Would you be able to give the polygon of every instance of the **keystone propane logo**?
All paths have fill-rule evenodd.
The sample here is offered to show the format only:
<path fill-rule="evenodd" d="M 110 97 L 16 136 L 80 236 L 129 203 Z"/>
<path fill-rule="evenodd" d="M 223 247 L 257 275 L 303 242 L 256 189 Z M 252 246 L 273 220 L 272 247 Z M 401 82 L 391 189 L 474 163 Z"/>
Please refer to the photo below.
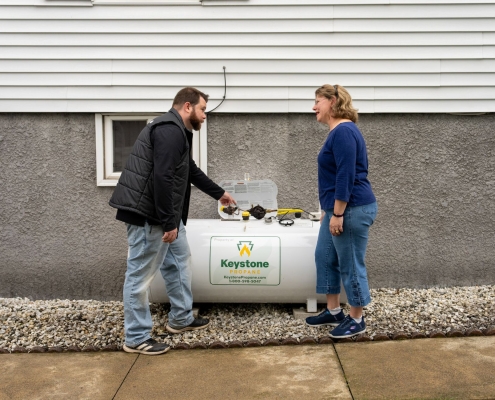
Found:
<path fill-rule="evenodd" d="M 252 250 L 254 246 L 251 241 L 241 241 L 237 244 L 237 248 L 238 248 L 240 252 L 240 256 L 243 256 L 245 253 L 249 258 Z"/>
<path fill-rule="evenodd" d="M 228 259 L 221 259 L 221 268 L 232 268 L 236 270 L 239 268 L 269 268 L 270 264 L 266 261 L 248 261 L 250 260 L 242 261 L 231 261 Z M 249 258 L 251 256 L 251 252 L 254 246 L 253 241 L 239 241 L 237 244 L 237 248 L 239 252 L 240 257 L 244 257 L 246 254 Z"/>
<path fill-rule="evenodd" d="M 210 283 L 222 285 L 276 285 L 280 284 L 280 237 L 238 237 L 212 237 L 210 251 Z"/>

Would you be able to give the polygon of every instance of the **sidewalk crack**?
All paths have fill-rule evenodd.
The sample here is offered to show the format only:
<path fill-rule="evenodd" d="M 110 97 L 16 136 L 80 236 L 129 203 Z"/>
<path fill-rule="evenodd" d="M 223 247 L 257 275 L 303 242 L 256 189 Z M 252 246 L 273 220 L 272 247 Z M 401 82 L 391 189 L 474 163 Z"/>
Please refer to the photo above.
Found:
<path fill-rule="evenodd" d="M 352 399 L 353 400 L 355 400 L 350 386 L 343 366 L 338 352 L 335 346 L 335 343 L 332 344 L 332 345 L 334 349 L 336 356 L 337 354 L 337 359 L 340 366 L 350 394 Z"/>
<path fill-rule="evenodd" d="M 112 398 L 112 400 L 114 400 L 117 395 L 130 372 L 138 359 L 140 355 L 139 353 L 136 358 L 130 367 L 118 388 L 115 394 Z"/>

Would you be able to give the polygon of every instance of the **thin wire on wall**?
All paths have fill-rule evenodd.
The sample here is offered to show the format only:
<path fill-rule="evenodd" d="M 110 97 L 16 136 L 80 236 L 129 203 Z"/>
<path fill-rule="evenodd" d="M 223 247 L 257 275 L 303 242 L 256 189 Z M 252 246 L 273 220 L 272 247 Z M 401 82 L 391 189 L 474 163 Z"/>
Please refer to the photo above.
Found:
<path fill-rule="evenodd" d="M 227 67 L 223 66 L 224 80 L 224 94 L 221 102 L 212 110 L 207 112 L 206 114 L 210 114 L 211 113 L 221 106 L 221 105 L 224 101 L 226 97 L 226 91 L 227 87 L 226 82 L 226 68 Z"/>

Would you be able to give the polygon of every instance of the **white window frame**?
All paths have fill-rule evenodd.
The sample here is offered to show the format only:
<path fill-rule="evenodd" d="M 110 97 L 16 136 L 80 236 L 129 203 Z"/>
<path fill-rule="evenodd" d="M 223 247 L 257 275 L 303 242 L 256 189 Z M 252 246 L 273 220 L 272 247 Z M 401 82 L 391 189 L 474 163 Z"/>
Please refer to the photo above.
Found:
<path fill-rule="evenodd" d="M 97 186 L 116 186 L 121 173 L 113 171 L 113 121 L 118 120 L 122 121 L 129 120 L 143 120 L 150 121 L 160 115 L 158 114 L 138 114 L 120 113 L 118 114 L 95 114 L 96 146 L 96 162 Z M 193 159 L 205 174 L 207 173 L 207 124 L 205 120 L 200 131 L 194 131 L 193 140 Z"/>
<path fill-rule="evenodd" d="M 173 5 L 186 5 L 190 4 L 195 5 L 201 5 L 201 0 L 92 0 L 92 3 L 96 5 L 158 5 L 162 4 Z"/>
<path fill-rule="evenodd" d="M 82 6 L 105 5 L 201 5 L 202 0 L 36 0 L 40 3 L 35 5 L 50 6 Z"/>

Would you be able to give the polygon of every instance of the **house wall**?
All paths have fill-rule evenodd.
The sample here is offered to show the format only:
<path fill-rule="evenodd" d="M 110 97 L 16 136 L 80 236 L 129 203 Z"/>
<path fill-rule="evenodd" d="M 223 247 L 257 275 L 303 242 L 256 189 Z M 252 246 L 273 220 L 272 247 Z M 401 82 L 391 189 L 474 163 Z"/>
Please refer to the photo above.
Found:
<path fill-rule="evenodd" d="M 465 116 L 442 114 L 362 114 L 359 123 L 367 142 L 370 164 L 370 178 L 379 203 L 379 215 L 371 231 L 367 260 L 371 287 L 420 287 L 495 284 L 495 247 L 493 243 L 495 220 L 495 115 Z M 0 275 L 0 297 L 95 299 L 120 299 L 125 270 L 127 248 L 124 224 L 115 220 L 115 211 L 106 204 L 114 188 L 96 186 L 94 115 L 78 113 L 37 114 L 29 113 L 0 114 Z M 317 209 L 316 155 L 328 132 L 308 114 L 214 114 L 209 117 L 208 152 L 209 176 L 216 181 L 243 177 L 246 171 L 255 179 L 273 179 L 279 188 L 278 204 L 288 207 L 300 207 L 309 211 Z M 195 189 L 191 206 L 191 218 L 218 218 L 215 201 Z"/>
<path fill-rule="evenodd" d="M 208 174 L 215 180 L 243 177 L 245 171 L 255 178 L 272 178 L 279 186 L 279 204 L 317 209 L 315 156 L 325 137 L 326 128 L 317 125 L 311 112 L 315 88 L 325 83 L 345 85 L 353 96 L 370 152 L 370 176 L 379 201 L 380 213 L 371 234 L 368 260 L 372 287 L 494 284 L 494 163 L 495 57 L 495 1 L 433 0 L 188 0 L 189 4 L 171 5 L 166 1 L 86 0 L 0 0 L 0 296 L 120 299 L 125 266 L 126 247 L 124 226 L 114 220 L 114 211 L 107 206 L 113 187 L 96 187 L 95 113 L 163 113 L 180 87 L 193 85 L 210 94 L 209 109 L 218 105 L 224 94 L 223 67 L 226 67 L 227 100 L 208 118 L 207 155 Z M 216 218 L 216 204 L 194 189 L 191 217 Z M 451 113 L 488 113 L 483 115 L 455 115 Z"/>
<path fill-rule="evenodd" d="M 177 91 L 184 86 L 196 86 L 212 96 L 211 108 L 218 104 L 224 93 L 223 66 L 227 73 L 227 99 L 217 111 L 222 112 L 265 113 L 310 112 L 315 88 L 325 83 L 338 84 L 348 87 L 361 113 L 411 113 L 492 112 L 495 108 L 495 1 L 363 0 L 243 0 L 225 1 L 204 0 L 181 5 L 169 5 L 167 1 L 37 0 L 0 0 L 0 112 L 134 112 L 139 113 L 164 112 Z"/>

